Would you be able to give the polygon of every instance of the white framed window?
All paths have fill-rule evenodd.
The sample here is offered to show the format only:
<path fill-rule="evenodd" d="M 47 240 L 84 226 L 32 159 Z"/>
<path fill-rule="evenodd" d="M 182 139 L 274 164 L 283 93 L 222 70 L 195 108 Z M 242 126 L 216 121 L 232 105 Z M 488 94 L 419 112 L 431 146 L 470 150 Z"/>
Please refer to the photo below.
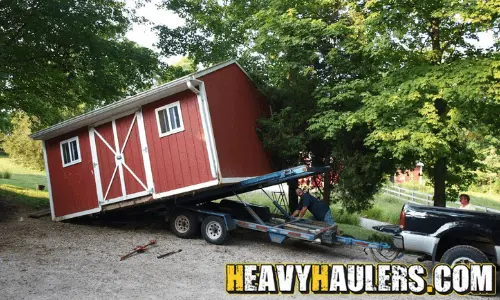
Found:
<path fill-rule="evenodd" d="M 63 167 L 67 167 L 81 162 L 81 156 L 79 144 L 79 140 L 78 136 L 65 140 L 60 143 L 62 163 L 63 163 Z"/>
<path fill-rule="evenodd" d="M 184 131 L 184 126 L 183 122 L 181 109 L 179 101 L 160 107 L 155 110 L 156 114 L 159 136 L 161 137 L 165 136 L 179 132 Z"/>

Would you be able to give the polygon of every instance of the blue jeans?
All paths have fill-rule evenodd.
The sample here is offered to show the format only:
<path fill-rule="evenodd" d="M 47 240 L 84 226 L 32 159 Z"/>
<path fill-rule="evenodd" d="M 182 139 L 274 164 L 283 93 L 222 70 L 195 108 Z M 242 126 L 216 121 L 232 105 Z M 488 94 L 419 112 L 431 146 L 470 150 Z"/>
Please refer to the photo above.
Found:
<path fill-rule="evenodd" d="M 335 223 L 331 214 L 331 210 L 329 209 L 325 215 L 324 219 L 322 221 L 328 224 L 334 225 Z"/>

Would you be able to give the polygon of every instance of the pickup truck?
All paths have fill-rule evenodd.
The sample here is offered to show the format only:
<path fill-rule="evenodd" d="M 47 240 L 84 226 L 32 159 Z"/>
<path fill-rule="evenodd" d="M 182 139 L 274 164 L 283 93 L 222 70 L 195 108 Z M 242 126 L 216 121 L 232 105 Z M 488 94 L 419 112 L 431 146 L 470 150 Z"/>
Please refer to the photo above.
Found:
<path fill-rule="evenodd" d="M 492 262 L 498 266 L 500 262 L 500 214 L 448 208 L 426 206 L 410 204 L 404 204 L 400 214 L 400 224 L 393 226 L 375 226 L 374 229 L 383 232 L 393 234 L 393 243 L 396 248 L 407 251 L 423 254 L 419 261 L 430 260 L 434 263 L 438 261 L 451 265 L 459 263 L 474 263 Z"/>

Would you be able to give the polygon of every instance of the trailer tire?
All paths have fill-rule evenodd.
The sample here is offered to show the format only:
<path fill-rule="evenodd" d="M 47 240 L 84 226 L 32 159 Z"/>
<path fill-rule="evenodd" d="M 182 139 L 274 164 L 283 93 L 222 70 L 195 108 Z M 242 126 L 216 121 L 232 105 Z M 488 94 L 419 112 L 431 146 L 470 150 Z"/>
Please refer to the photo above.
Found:
<path fill-rule="evenodd" d="M 225 223 L 223 219 L 219 217 L 213 216 L 208 216 L 203 222 L 201 228 L 201 233 L 203 238 L 209 243 L 220 245 L 226 241 L 228 237 L 228 231 Z"/>
<path fill-rule="evenodd" d="M 458 245 L 447 250 L 442 257 L 440 261 L 447 264 L 452 265 L 452 266 L 459 263 L 466 263 L 464 264 L 473 263 L 489 263 L 487 256 L 483 252 L 476 248 L 468 245 Z"/>
<path fill-rule="evenodd" d="M 184 238 L 190 238 L 194 237 L 197 233 L 198 228 L 198 221 L 196 216 L 194 213 L 187 210 L 179 211 L 175 212 L 170 219 L 170 229 L 177 237 Z"/>

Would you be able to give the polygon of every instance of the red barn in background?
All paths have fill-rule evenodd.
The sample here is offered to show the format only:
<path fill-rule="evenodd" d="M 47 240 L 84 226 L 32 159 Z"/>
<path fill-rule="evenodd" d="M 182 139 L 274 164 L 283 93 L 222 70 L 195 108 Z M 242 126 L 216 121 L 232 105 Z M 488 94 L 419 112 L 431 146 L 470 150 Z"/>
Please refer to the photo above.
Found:
<path fill-rule="evenodd" d="M 237 61 L 230 61 L 199 72 L 189 75 L 55 125 L 34 134 L 32 138 L 43 141 L 45 164 L 48 181 L 52 219 L 57 221 L 94 213 L 135 203 L 140 199 L 151 201 L 159 198 L 172 197 L 221 185 L 240 181 L 250 177 L 263 175 L 272 172 L 270 161 L 256 133 L 256 123 L 259 118 L 269 115 L 270 109 L 266 99 L 259 92 Z"/>

